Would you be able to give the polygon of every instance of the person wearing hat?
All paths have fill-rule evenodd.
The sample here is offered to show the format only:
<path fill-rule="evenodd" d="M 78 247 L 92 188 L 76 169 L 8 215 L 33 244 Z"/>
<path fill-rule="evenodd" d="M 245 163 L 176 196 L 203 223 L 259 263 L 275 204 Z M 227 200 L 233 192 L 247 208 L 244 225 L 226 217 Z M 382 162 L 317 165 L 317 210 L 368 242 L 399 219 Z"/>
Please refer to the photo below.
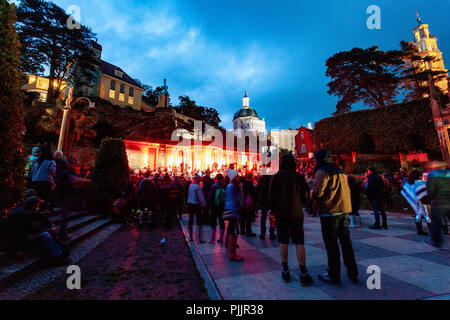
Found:
<path fill-rule="evenodd" d="M 198 240 L 200 244 L 205 242 L 202 237 L 202 232 L 203 220 L 201 215 L 203 207 L 205 209 L 207 205 L 205 199 L 204 193 L 200 185 L 201 177 L 197 175 L 193 177 L 192 182 L 189 187 L 188 194 L 187 203 L 189 216 L 188 229 L 192 240 L 193 238 L 193 232 L 194 214 L 197 222 L 198 230 Z"/>
<path fill-rule="evenodd" d="M 307 206 L 308 192 L 308 187 L 304 176 L 296 171 L 296 166 L 294 157 L 290 152 L 282 156 L 280 169 L 272 178 L 269 189 L 269 208 L 274 214 L 276 222 L 276 227 L 278 235 L 278 241 L 280 245 L 280 255 L 282 267 L 281 275 L 283 280 L 286 282 L 290 281 L 290 271 L 288 265 L 288 247 L 290 240 L 296 247 L 297 260 L 299 265 L 299 276 L 301 285 L 306 286 L 312 284 L 313 280 L 306 268 L 306 256 L 304 244 L 304 231 L 303 224 L 304 220 L 303 209 Z"/>
<path fill-rule="evenodd" d="M 38 212 L 40 205 L 43 201 L 37 196 L 32 194 L 34 190 L 30 189 L 25 192 L 28 196 L 25 200 L 23 206 L 12 212 L 8 219 L 10 220 L 16 233 L 20 234 L 28 241 L 32 243 L 37 243 L 45 259 L 52 265 L 68 264 L 68 254 L 53 236 L 53 234 L 56 230 L 55 225 L 45 216 Z"/>
<path fill-rule="evenodd" d="M 351 195 L 347 176 L 341 169 L 332 163 L 331 153 L 327 149 L 322 149 L 315 154 L 316 166 L 316 176 L 313 190 L 312 197 L 317 200 L 317 207 L 320 217 L 323 238 L 327 252 L 328 260 L 328 271 L 318 276 L 319 280 L 329 283 L 336 284 L 341 284 L 341 274 L 340 253 L 338 239 L 342 250 L 344 263 L 347 268 L 347 274 L 352 282 L 358 283 L 358 270 L 350 237 L 349 226 L 349 219 L 348 215 L 352 212 Z"/>
<path fill-rule="evenodd" d="M 28 157 L 28 160 L 25 169 L 25 177 L 29 177 L 31 183 L 30 170 L 34 162 L 35 161 L 39 158 L 41 151 L 40 147 L 33 147 L 32 150 L 31 156 Z"/>

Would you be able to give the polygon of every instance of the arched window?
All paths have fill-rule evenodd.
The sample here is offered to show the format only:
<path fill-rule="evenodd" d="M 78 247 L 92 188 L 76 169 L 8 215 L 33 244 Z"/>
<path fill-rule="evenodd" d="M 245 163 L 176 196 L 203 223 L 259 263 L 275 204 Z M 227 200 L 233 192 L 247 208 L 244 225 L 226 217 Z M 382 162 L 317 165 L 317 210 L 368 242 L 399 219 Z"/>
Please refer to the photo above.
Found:
<path fill-rule="evenodd" d="M 120 84 L 120 88 L 119 101 L 120 101 L 124 102 L 125 100 L 125 86 L 124 84 Z"/>
<path fill-rule="evenodd" d="M 128 104 L 133 105 L 134 103 L 134 90 L 131 86 L 129 89 L 129 91 Z"/>
<path fill-rule="evenodd" d="M 304 132 L 302 130 L 301 134 L 301 138 L 303 141 L 304 137 Z"/>
<path fill-rule="evenodd" d="M 110 87 L 109 96 L 111 99 L 115 99 L 115 81 L 113 80 L 111 80 Z"/>
<path fill-rule="evenodd" d="M 305 144 L 302 144 L 301 151 L 302 154 L 306 153 L 306 148 Z"/>

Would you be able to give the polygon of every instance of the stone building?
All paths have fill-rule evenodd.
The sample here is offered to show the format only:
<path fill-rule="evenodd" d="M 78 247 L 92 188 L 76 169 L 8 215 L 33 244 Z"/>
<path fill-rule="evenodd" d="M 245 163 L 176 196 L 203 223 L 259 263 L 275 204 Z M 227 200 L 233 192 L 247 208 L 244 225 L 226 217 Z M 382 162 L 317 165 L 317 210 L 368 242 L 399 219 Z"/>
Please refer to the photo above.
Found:
<path fill-rule="evenodd" d="M 234 131 L 238 136 L 246 133 L 250 132 L 258 134 L 260 133 L 265 134 L 266 132 L 265 124 L 265 120 L 260 118 L 255 110 L 256 109 L 251 108 L 249 103 L 250 99 L 247 95 L 247 92 L 245 92 L 245 96 L 243 98 L 243 106 L 239 111 L 234 114 L 233 121 L 233 127 Z"/>

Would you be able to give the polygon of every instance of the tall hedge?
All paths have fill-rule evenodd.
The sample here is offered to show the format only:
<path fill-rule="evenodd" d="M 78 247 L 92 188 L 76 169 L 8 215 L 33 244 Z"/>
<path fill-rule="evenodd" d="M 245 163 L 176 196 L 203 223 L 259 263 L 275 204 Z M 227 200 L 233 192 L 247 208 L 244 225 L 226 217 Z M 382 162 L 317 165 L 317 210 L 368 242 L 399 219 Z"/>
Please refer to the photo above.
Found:
<path fill-rule="evenodd" d="M 14 26 L 16 19 L 14 5 L 10 5 L 6 0 L 0 0 L 0 214 L 9 208 L 20 201 L 23 195 L 24 181 L 24 168 L 25 162 L 22 153 L 22 139 L 24 132 L 24 122 L 22 106 L 23 98 L 20 89 L 20 61 L 19 40 Z"/>
<path fill-rule="evenodd" d="M 328 148 L 335 154 L 344 154 L 354 152 L 367 153 L 367 143 L 361 143 L 371 137 L 375 146 L 375 153 L 384 154 L 396 154 L 409 151 L 423 151 L 436 154 L 440 153 L 440 147 L 438 137 L 436 132 L 428 99 L 424 99 L 388 106 L 373 110 L 364 110 L 352 112 L 342 115 L 328 118 L 321 120 L 315 124 L 314 135 L 315 148 Z M 412 143 L 412 139 L 418 143 Z"/>
<path fill-rule="evenodd" d="M 115 138 L 106 138 L 102 140 L 98 151 L 95 164 L 93 171 L 93 189 L 88 202 L 88 210 L 92 213 L 100 213 L 107 214 L 111 212 L 113 200 L 119 197 L 129 182 L 129 177 L 130 173 L 124 140 Z"/>

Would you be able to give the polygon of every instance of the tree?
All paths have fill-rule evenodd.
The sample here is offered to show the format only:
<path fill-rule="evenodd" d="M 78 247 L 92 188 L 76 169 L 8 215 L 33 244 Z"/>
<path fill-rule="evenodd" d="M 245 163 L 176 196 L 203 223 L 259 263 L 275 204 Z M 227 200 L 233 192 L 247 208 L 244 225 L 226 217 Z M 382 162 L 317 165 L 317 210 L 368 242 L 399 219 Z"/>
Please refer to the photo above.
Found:
<path fill-rule="evenodd" d="M 88 200 L 88 210 L 92 213 L 108 213 L 112 208 L 113 200 L 119 197 L 129 182 L 129 177 L 130 173 L 125 145 L 123 139 L 111 138 L 104 138 L 101 143 L 97 155 L 93 172 L 93 189 Z"/>
<path fill-rule="evenodd" d="M 400 55 L 398 51 L 393 51 L 383 52 L 375 46 L 365 49 L 355 48 L 347 52 L 340 52 L 329 58 L 326 62 L 327 69 L 326 75 L 332 78 L 328 85 L 329 89 L 328 93 L 339 97 L 336 114 L 342 114 L 350 111 L 353 103 L 362 102 L 366 105 L 372 108 L 379 108 L 395 102 L 395 98 L 398 92 L 398 80 L 396 74 L 398 69 L 403 63 Z"/>
<path fill-rule="evenodd" d="M 447 73 L 443 71 L 435 71 L 429 70 L 424 67 L 427 64 L 432 63 L 435 59 L 435 57 L 421 54 L 417 46 L 413 42 L 401 41 L 400 45 L 401 47 L 401 55 L 405 63 L 400 70 L 400 77 L 401 89 L 404 91 L 405 99 L 410 101 L 420 99 L 429 94 L 429 78 L 432 77 L 434 81 L 444 79 L 447 75 Z M 433 82 L 435 98 L 444 94 L 438 87 L 435 87 Z"/>
<path fill-rule="evenodd" d="M 191 100 L 189 96 L 180 96 L 179 99 L 180 102 L 178 106 L 174 107 L 175 111 L 179 113 L 193 118 L 204 122 L 209 125 L 217 127 L 221 121 L 217 110 L 213 108 L 209 108 L 201 106 L 197 106 L 196 101 Z"/>
<path fill-rule="evenodd" d="M 142 101 L 150 106 L 156 106 L 158 103 L 158 97 L 163 89 L 161 87 L 157 87 L 153 91 L 153 87 L 149 85 L 142 83 L 139 79 L 135 79 L 136 82 L 143 88 L 144 88 L 144 91 L 142 95 Z"/>
<path fill-rule="evenodd" d="M 47 103 L 53 103 L 55 97 L 61 90 L 62 82 L 66 80 L 79 84 L 81 79 L 86 79 L 86 83 L 90 82 L 93 76 L 92 72 L 96 62 L 92 48 L 92 43 L 95 39 L 95 34 L 87 27 L 82 25 L 78 28 L 68 28 L 68 22 L 71 18 L 64 10 L 52 2 L 41 0 L 22 0 L 17 10 L 17 28 L 21 43 L 22 71 L 29 73 L 34 73 L 42 75 L 47 67 L 49 71 L 49 86 L 47 96 Z M 75 62 L 78 68 L 70 68 Z"/>
<path fill-rule="evenodd" d="M 9 3 L 5 0 L 0 0 L 0 115 L 0 213 L 4 212 L 20 201 L 23 195 L 24 179 L 24 159 L 22 153 L 22 139 L 24 132 L 24 121 L 22 107 L 23 96 L 20 90 L 20 53 L 18 36 L 14 27 L 16 16 L 14 10 L 15 6 Z"/>

